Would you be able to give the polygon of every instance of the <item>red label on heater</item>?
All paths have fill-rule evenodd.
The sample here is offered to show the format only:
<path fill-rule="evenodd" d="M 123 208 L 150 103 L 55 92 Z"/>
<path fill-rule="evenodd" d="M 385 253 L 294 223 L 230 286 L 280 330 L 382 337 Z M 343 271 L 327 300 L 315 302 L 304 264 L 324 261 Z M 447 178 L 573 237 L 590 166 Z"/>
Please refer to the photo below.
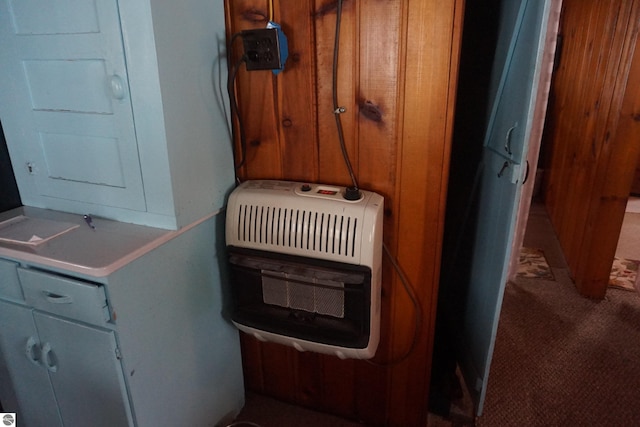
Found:
<path fill-rule="evenodd" d="M 317 191 L 318 194 L 329 195 L 336 195 L 337 193 L 337 191 L 327 190 L 323 190 L 321 189 Z"/>

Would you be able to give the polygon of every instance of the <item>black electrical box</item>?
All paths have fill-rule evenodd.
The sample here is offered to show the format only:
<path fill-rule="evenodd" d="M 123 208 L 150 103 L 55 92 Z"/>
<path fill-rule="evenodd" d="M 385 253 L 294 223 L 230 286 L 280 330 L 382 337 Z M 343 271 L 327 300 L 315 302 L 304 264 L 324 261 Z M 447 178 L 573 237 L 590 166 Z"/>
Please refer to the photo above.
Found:
<path fill-rule="evenodd" d="M 281 59 L 278 33 L 278 29 L 274 28 L 266 28 L 262 29 L 242 30 L 242 36 L 244 51 L 246 58 L 246 68 L 248 71 L 255 70 L 275 70 L 284 68 Z"/>

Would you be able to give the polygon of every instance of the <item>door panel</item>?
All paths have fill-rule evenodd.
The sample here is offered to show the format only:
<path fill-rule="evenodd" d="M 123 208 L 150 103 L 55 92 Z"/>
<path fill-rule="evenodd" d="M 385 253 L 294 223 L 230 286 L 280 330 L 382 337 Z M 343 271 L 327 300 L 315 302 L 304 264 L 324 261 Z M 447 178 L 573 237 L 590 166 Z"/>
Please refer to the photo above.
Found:
<path fill-rule="evenodd" d="M 40 34 L 94 33 L 99 31 L 94 2 L 74 0 L 58 0 L 54 2 L 44 2 L 40 0 L 21 0 L 11 2 L 10 10 L 16 34 L 27 35 Z"/>
<path fill-rule="evenodd" d="M 120 362 L 116 356 L 116 342 L 113 332 L 94 328 L 73 322 L 64 320 L 35 311 L 34 316 L 42 345 L 42 362 L 49 372 L 62 417 L 66 425 L 79 426 L 117 426 L 132 425 L 130 421 L 129 405 Z"/>
<path fill-rule="evenodd" d="M 31 309 L 13 304 L 0 301 L 0 350 L 5 361 L 7 370 L 13 374 L 11 378 L 0 378 L 3 384 L 2 391 L 8 393 L 5 381 L 9 383 L 15 394 L 15 398 L 20 402 L 18 407 L 11 407 L 12 399 L 8 396 L 2 396 L 4 410 L 17 413 L 18 424 L 28 426 L 62 426 L 54 394 L 47 371 L 40 363 L 40 344 L 34 322 Z M 0 373 L 6 372 L 2 369 Z"/>
<path fill-rule="evenodd" d="M 104 114 L 113 114 L 113 109 L 104 85 L 96 85 L 96 81 L 109 82 L 104 60 L 96 59 L 72 60 L 24 60 L 22 63 L 25 79 L 31 94 L 31 104 L 32 110 L 54 112 L 74 112 Z"/>
<path fill-rule="evenodd" d="M 25 204 L 44 207 L 46 198 L 56 198 L 138 210 L 146 210 L 120 27 L 117 2 L 113 0 L 99 0 L 92 2 L 69 0 L 50 2 L 1 0 L 0 5 L 0 59 L 5 70 L 0 86 L 9 96 L 12 105 L 0 105 L 7 143 L 12 156 L 17 181 Z"/>

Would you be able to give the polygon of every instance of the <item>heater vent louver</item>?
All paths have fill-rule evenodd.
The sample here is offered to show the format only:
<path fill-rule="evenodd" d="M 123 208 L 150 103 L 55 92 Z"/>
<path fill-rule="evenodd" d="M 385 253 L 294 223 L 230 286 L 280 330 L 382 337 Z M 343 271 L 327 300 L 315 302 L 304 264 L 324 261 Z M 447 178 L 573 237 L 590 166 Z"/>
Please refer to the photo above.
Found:
<path fill-rule="evenodd" d="M 356 244 L 360 231 L 357 217 L 310 210 L 251 204 L 241 204 L 238 209 L 237 226 L 237 238 L 238 242 L 257 244 L 273 250 L 277 248 L 284 248 L 297 249 L 303 253 L 318 254 L 322 253 L 352 258 L 356 257 L 357 246 Z"/>

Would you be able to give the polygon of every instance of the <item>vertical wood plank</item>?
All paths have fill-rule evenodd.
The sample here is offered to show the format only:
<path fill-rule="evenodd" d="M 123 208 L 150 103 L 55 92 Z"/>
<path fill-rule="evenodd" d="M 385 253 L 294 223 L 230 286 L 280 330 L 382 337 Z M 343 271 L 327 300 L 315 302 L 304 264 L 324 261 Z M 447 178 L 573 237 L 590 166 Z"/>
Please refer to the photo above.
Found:
<path fill-rule="evenodd" d="M 278 344 L 267 342 L 261 344 L 262 358 L 261 362 L 263 371 L 264 385 L 264 391 L 269 395 L 281 400 L 296 403 L 298 378 L 299 372 L 298 357 L 296 349 Z"/>
<path fill-rule="evenodd" d="M 289 57 L 281 74 L 276 80 L 278 92 L 279 108 L 278 122 L 283 165 L 284 165 L 282 177 L 287 180 L 302 181 L 316 181 L 318 176 L 318 136 L 316 116 L 316 108 L 317 104 L 315 86 L 315 29 L 310 18 L 314 12 L 312 2 L 306 1 L 293 2 L 280 0 L 276 5 L 276 22 L 281 23 L 283 31 L 288 39 Z"/>
<path fill-rule="evenodd" d="M 423 309 L 423 325 L 425 332 L 433 329 L 438 288 L 428 285 L 438 281 L 444 215 L 455 86 L 442 78 L 449 75 L 454 82 L 457 74 L 457 55 L 461 42 L 455 30 L 462 20 L 462 2 L 423 2 L 415 0 L 408 2 L 406 13 L 406 30 L 405 95 L 402 120 L 403 128 L 399 170 L 397 236 L 397 256 L 410 281 L 417 286 L 416 293 Z M 418 425 L 425 423 L 426 411 L 416 412 L 410 409 L 427 406 L 428 382 L 414 380 L 417 371 L 428 381 L 429 372 L 424 363 L 430 364 L 433 341 L 430 333 L 422 334 L 414 353 L 405 363 L 393 368 L 391 390 L 390 417 L 400 425 Z M 412 322 L 407 312 L 406 303 L 395 306 L 393 322 L 408 325 Z M 405 331 L 404 342 L 409 338 Z"/>
<path fill-rule="evenodd" d="M 601 83 L 598 90 L 588 92 L 595 92 L 597 96 L 586 96 L 587 113 L 589 117 L 585 131 L 585 138 L 578 148 L 578 174 L 579 178 L 578 187 L 581 191 L 575 192 L 581 195 L 579 201 L 581 206 L 592 206 L 594 194 L 593 189 L 598 183 L 597 169 L 592 166 L 605 160 L 602 151 L 603 144 L 608 144 L 609 136 L 614 129 L 610 128 L 609 115 L 613 107 L 611 103 L 614 96 L 615 81 L 619 78 L 618 73 L 626 29 L 624 24 L 616 26 L 607 26 L 603 28 L 599 37 L 594 40 L 596 47 L 602 48 L 598 64 L 593 64 L 601 78 Z M 578 275 L 582 269 L 579 254 L 587 249 L 584 232 L 579 231 L 581 226 L 588 224 L 591 208 L 579 210 L 575 218 L 569 222 L 571 233 L 569 247 L 575 261 L 574 270 Z M 623 3 L 611 2 L 609 9 L 603 14 L 608 22 L 621 22 L 626 21 L 629 12 Z M 604 41 L 602 45 L 597 44 L 598 39 Z"/>
<path fill-rule="evenodd" d="M 634 120 L 631 116 L 638 92 L 637 77 L 630 74 L 630 70 L 638 71 L 634 51 L 636 47 L 640 16 L 640 5 L 636 2 L 626 2 L 620 9 L 618 31 L 620 40 L 612 53 L 619 63 L 611 66 L 611 76 L 605 84 L 605 88 L 611 99 L 610 111 L 603 126 L 598 161 L 593 173 L 594 176 L 582 247 L 583 251 L 579 258 L 576 276 L 576 285 L 582 294 L 595 298 L 604 298 L 608 284 L 610 272 L 624 215 L 627 200 L 631 186 L 631 181 L 639 149 L 637 144 L 639 133 L 633 134 L 639 128 L 629 123 Z M 619 130 L 626 132 L 619 136 Z"/>
<path fill-rule="evenodd" d="M 358 29 L 357 68 L 358 82 L 353 95 L 356 109 L 358 178 L 360 187 L 376 191 L 384 196 L 387 215 L 385 222 L 385 242 L 393 242 L 395 229 L 393 211 L 398 145 L 398 120 L 402 97 L 400 85 L 402 78 L 400 63 L 404 47 L 401 42 L 401 30 L 403 2 L 397 1 L 369 1 L 359 8 L 357 20 Z M 357 395 L 356 406 L 361 418 L 368 416 L 372 419 L 384 419 L 391 404 L 386 369 L 371 364 L 357 364 L 356 388 L 372 390 L 370 395 Z M 393 351 L 394 344 L 407 342 L 402 339 L 403 331 L 411 328 L 411 323 L 397 322 L 393 318 L 392 303 L 397 296 L 398 282 L 392 283 L 391 264 L 384 260 L 385 273 L 383 289 L 382 310 L 385 314 L 381 330 L 382 337 L 378 360 L 388 361 Z"/>
<path fill-rule="evenodd" d="M 245 66 L 241 65 L 236 81 L 239 109 L 239 113 L 243 119 L 246 136 L 246 155 L 245 164 L 240 173 L 244 179 L 261 178 L 279 178 L 282 174 L 283 167 L 280 152 L 277 109 L 278 105 L 276 100 L 274 86 L 278 78 L 269 71 L 255 71 L 247 72 Z M 268 0 L 235 0 L 226 2 L 230 24 L 230 35 L 246 29 L 266 27 L 268 20 Z M 232 63 L 236 63 L 243 51 L 240 40 L 234 44 L 232 52 Z M 236 147 L 240 141 L 236 139 Z"/>
<path fill-rule="evenodd" d="M 327 410 L 346 417 L 353 417 L 357 419 L 355 405 L 355 397 L 359 391 L 355 387 L 355 361 L 351 360 L 341 360 L 337 358 L 328 356 L 322 356 L 322 371 L 323 375 L 322 394 L 321 400 L 323 409 Z"/>
<path fill-rule="evenodd" d="M 316 31 L 316 55 L 317 97 L 318 108 L 317 113 L 319 145 L 319 181 L 329 183 L 344 185 L 352 185 L 341 151 L 333 105 L 333 63 L 337 4 L 336 0 L 316 0 L 313 17 Z M 344 0 L 341 18 L 337 86 L 337 98 L 339 106 L 346 106 L 346 112 L 340 115 L 347 152 L 354 170 L 358 171 L 358 159 L 356 149 L 357 137 L 355 123 L 357 115 L 355 88 L 358 81 L 357 68 L 357 49 L 358 31 L 356 17 L 360 2 Z"/>
<path fill-rule="evenodd" d="M 323 374 L 322 369 L 318 368 L 322 366 L 322 355 L 315 353 L 306 352 L 297 354 L 296 362 L 298 371 L 295 400 L 299 404 L 306 407 L 316 407 L 321 398 L 324 384 Z"/>
<path fill-rule="evenodd" d="M 367 8 L 359 8 L 359 84 L 356 88 L 355 100 L 359 113 L 357 117 L 358 137 L 359 180 L 363 188 L 372 188 L 388 198 L 393 195 L 395 188 L 396 162 L 398 138 L 398 109 L 402 102 L 399 84 L 402 74 L 400 66 L 401 40 L 401 15 L 403 2 L 397 0 L 384 2 L 376 1 L 367 2 Z"/>
<path fill-rule="evenodd" d="M 580 292 L 587 296 L 601 299 L 604 295 L 630 184 L 623 185 L 636 165 L 619 157 L 620 153 L 635 153 L 634 148 L 617 139 L 618 116 L 622 103 L 638 31 L 638 2 L 613 1 L 607 2 L 565 0 L 562 30 L 567 36 L 562 59 L 563 64 L 556 76 L 554 88 L 558 101 L 551 111 L 553 126 L 547 140 L 552 147 L 549 182 L 546 188 L 546 202 L 573 278 Z"/>
<path fill-rule="evenodd" d="M 261 349 L 259 343 L 253 338 L 244 333 L 240 333 L 240 337 L 242 361 L 245 387 L 249 390 L 260 393 L 264 393 L 264 379 L 262 369 L 262 358 Z"/>

